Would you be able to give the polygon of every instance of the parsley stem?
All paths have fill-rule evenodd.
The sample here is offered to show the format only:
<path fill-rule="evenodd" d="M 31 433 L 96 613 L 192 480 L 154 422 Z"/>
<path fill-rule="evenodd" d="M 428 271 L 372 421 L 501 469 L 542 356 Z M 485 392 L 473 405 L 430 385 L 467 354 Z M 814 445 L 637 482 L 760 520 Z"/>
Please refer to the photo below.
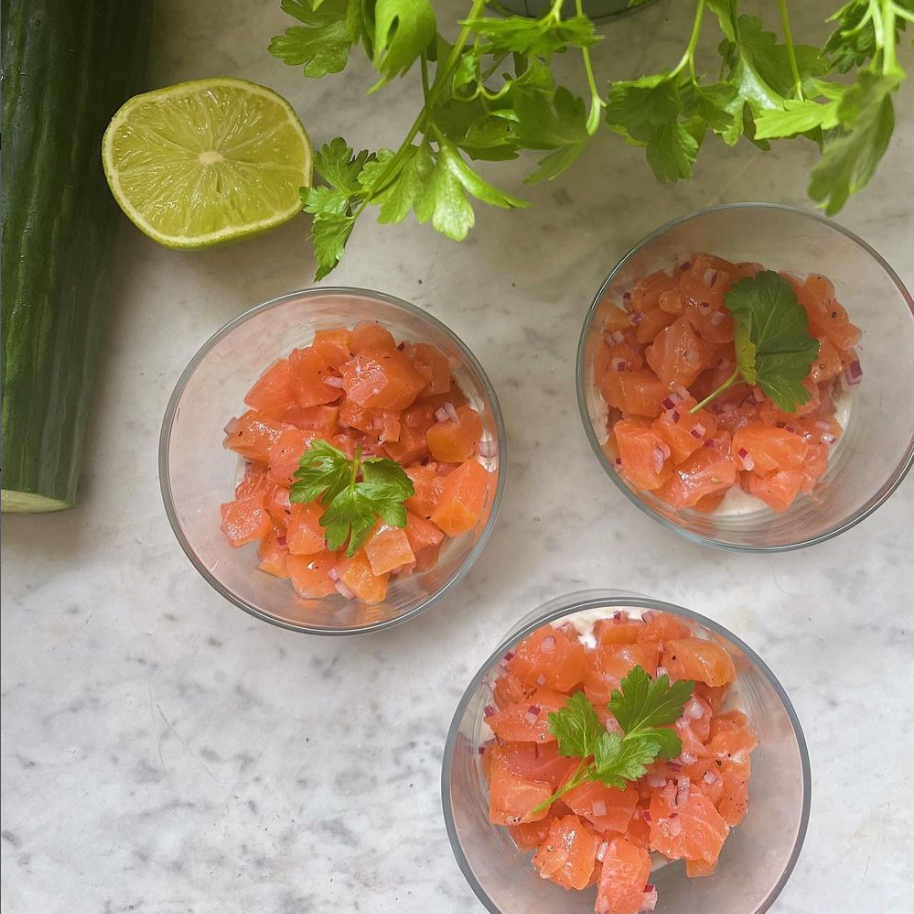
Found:
<path fill-rule="evenodd" d="M 908 21 L 914 23 L 914 13 L 899 6 L 895 3 L 889 4 L 893 7 L 894 15 L 897 17 Z"/>
<path fill-rule="evenodd" d="M 669 76 L 675 77 L 687 66 L 689 66 L 694 80 L 694 56 L 701 30 L 705 4 L 705 0 L 698 0 L 689 41 L 685 51 L 681 59 Z"/>
<path fill-rule="evenodd" d="M 728 379 L 712 393 L 690 410 L 690 414 L 694 414 L 703 408 L 718 396 L 736 383 L 740 375 L 740 370 L 738 366 Z"/>
<path fill-rule="evenodd" d="M 600 95 L 596 85 L 589 48 L 583 46 L 581 50 L 584 67 L 591 94 L 591 107 L 586 126 L 587 131 L 592 137 L 597 131 L 600 124 L 600 114 L 606 103 Z M 583 16 L 582 0 L 575 0 L 576 12 L 577 16 Z"/>
<path fill-rule="evenodd" d="M 802 87 L 802 83 L 798 68 L 786 0 L 779 0 L 779 5 L 788 57 L 797 97 L 800 100 L 804 100 L 804 95 Z"/>
<path fill-rule="evenodd" d="M 896 7 L 893 0 L 883 0 L 882 7 L 883 45 L 883 63 L 882 68 L 883 74 L 890 74 L 896 70 L 895 45 L 895 23 Z"/>
<path fill-rule="evenodd" d="M 423 96 L 426 102 L 428 102 L 429 92 L 428 59 L 424 51 L 420 56 L 420 66 L 423 92 Z"/>
<path fill-rule="evenodd" d="M 578 767 L 570 779 L 547 799 L 530 810 L 528 815 L 534 815 L 548 808 L 554 802 L 563 795 L 576 787 L 581 783 L 586 780 L 591 763 L 588 762 L 586 758 L 582 758 Z"/>
<path fill-rule="evenodd" d="M 483 11 L 487 0 L 474 0 L 468 15 L 467 22 L 463 27 L 444 64 L 436 69 L 435 77 L 423 107 L 416 117 L 409 131 L 397 151 L 372 185 L 367 190 L 361 202 L 353 212 L 353 219 L 357 218 L 371 202 L 374 195 L 380 191 L 394 177 L 401 166 L 406 155 L 406 151 L 412 144 L 413 139 L 425 128 L 438 99 L 439 94 L 458 61 L 471 32 L 471 22 Z"/>

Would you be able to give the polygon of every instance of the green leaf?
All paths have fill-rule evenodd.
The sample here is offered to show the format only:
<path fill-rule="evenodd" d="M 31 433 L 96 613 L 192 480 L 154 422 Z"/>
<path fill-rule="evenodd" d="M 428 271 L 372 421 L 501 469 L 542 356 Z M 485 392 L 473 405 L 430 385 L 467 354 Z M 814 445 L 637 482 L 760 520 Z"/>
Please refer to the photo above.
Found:
<path fill-rule="evenodd" d="M 349 540 L 347 555 L 351 557 L 367 538 L 376 522 L 376 516 L 372 503 L 355 488 L 346 487 L 336 495 L 326 508 L 319 522 L 324 528 L 328 549 L 335 551 Z"/>
<path fill-rule="evenodd" d="M 468 192 L 483 202 L 503 208 L 528 206 L 526 202 L 507 194 L 485 181 L 464 162 L 457 149 L 447 140 L 440 138 L 436 161 L 424 192 L 415 203 L 415 212 L 420 222 L 430 221 L 436 230 L 455 240 L 463 240 L 475 221 L 473 210 L 463 191 Z"/>
<path fill-rule="evenodd" d="M 322 185 L 300 188 L 300 193 L 303 211 L 312 214 L 319 214 L 323 213 L 341 215 L 347 214 L 350 208 L 352 198 L 351 194 L 333 187 Z"/>
<path fill-rule="evenodd" d="M 388 526 L 402 528 L 407 526 L 408 520 L 407 511 L 402 503 L 390 500 L 371 498 L 370 503 L 372 508 Z"/>
<path fill-rule="evenodd" d="M 511 53 L 547 57 L 551 54 L 564 51 L 569 47 L 583 48 L 594 46 L 602 37 L 597 35 L 592 21 L 587 16 L 575 16 L 565 19 L 557 20 L 549 14 L 537 19 L 518 16 L 491 17 L 476 17 L 461 22 L 485 40 L 481 50 L 487 54 Z"/>
<path fill-rule="evenodd" d="M 664 183 L 690 178 L 699 147 L 699 141 L 679 120 L 673 120 L 657 128 L 648 142 L 646 152 L 647 159 L 658 180 Z"/>
<path fill-rule="evenodd" d="M 570 757 L 586 757 L 594 754 L 598 740 L 607 734 L 592 704 L 583 693 L 579 692 L 570 696 L 563 706 L 557 711 L 548 714 L 549 731 L 558 739 L 558 751 L 560 755 Z"/>
<path fill-rule="evenodd" d="M 683 112 L 688 117 L 697 117 L 704 121 L 710 129 L 719 134 L 725 133 L 733 128 L 734 117 L 732 105 L 737 96 L 737 89 L 732 83 L 725 82 L 703 85 L 688 81 L 680 90 Z"/>
<path fill-rule="evenodd" d="M 437 34 L 437 26 L 434 10 L 429 0 L 377 0 L 374 12 L 374 65 L 384 78 L 374 88 L 406 72 L 416 60 L 434 41 Z"/>
<path fill-rule="evenodd" d="M 318 266 L 315 277 L 318 281 L 324 278 L 336 267 L 343 255 L 346 244 L 354 227 L 355 217 L 351 215 L 343 215 L 332 213 L 325 213 L 313 217 L 311 237 Z"/>
<path fill-rule="evenodd" d="M 430 148 L 424 143 L 418 147 L 410 147 L 413 151 L 407 154 L 405 163 L 400 170 L 395 181 L 379 195 L 373 198 L 373 202 L 380 203 L 378 221 L 382 223 L 399 223 L 405 218 L 424 192 L 434 168 L 434 160 Z"/>
<path fill-rule="evenodd" d="M 624 136 L 637 145 L 647 145 L 658 129 L 666 126 L 677 119 L 681 111 L 681 102 L 674 81 L 669 74 L 658 74 L 631 81 L 616 81 L 611 86 L 606 111 L 606 120 L 612 130 Z"/>
<path fill-rule="evenodd" d="M 818 353 L 819 342 L 810 335 L 805 311 L 798 302 L 792 286 L 785 278 L 772 271 L 762 271 L 754 276 L 739 280 L 724 294 L 724 303 L 735 320 L 734 335 L 740 372 L 748 383 L 758 386 L 782 411 L 791 413 L 810 398 L 802 383 Z"/>
<path fill-rule="evenodd" d="M 837 21 L 838 25 L 824 46 L 824 54 L 829 58 L 832 67 L 843 74 L 855 67 L 863 67 L 883 49 L 887 39 L 896 45 L 900 44 L 902 32 L 906 29 L 906 20 L 901 16 L 895 15 L 893 36 L 885 36 L 880 8 L 876 7 L 874 16 L 874 4 L 869 0 L 851 0 L 830 17 L 828 21 Z M 894 0 L 894 6 L 914 15 L 914 0 Z M 897 65 L 892 74 L 903 78 L 903 73 Z"/>
<path fill-rule="evenodd" d="M 314 166 L 319 175 L 329 184 L 348 194 L 354 194 L 360 192 L 362 188 L 359 180 L 359 176 L 366 164 L 375 157 L 366 150 L 362 150 L 357 156 L 342 137 L 336 137 L 329 143 L 321 147 L 314 155 Z"/>
<path fill-rule="evenodd" d="M 590 137 L 587 131 L 587 115 L 584 101 L 563 87 L 559 87 L 556 91 L 520 88 L 511 95 L 515 117 L 514 132 L 518 142 L 525 148 L 554 150 L 538 162 L 540 167 L 525 179 L 525 183 L 554 179 L 569 167 L 583 151 Z"/>
<path fill-rule="evenodd" d="M 838 117 L 843 128 L 826 139 L 822 155 L 812 172 L 808 191 L 811 198 L 823 206 L 827 214 L 832 215 L 840 210 L 850 195 L 864 187 L 872 177 L 889 144 L 894 128 L 894 111 L 891 94 L 899 84 L 898 77 L 877 75 L 867 71 L 859 73 L 858 82 L 847 90 L 838 106 Z"/>
<path fill-rule="evenodd" d="M 621 680 L 620 687 L 611 693 L 609 708 L 627 736 L 636 735 L 654 728 L 673 723 L 681 717 L 685 705 L 691 697 L 695 683 L 687 680 L 679 680 L 671 684 L 668 676 L 664 674 L 653 681 L 641 666 L 636 666 Z"/>
<path fill-rule="evenodd" d="M 309 503 L 327 495 L 329 501 L 349 482 L 351 467 L 350 461 L 345 454 L 324 440 L 315 440 L 301 457 L 299 467 L 294 474 L 294 480 L 290 490 L 290 503 Z"/>
<path fill-rule="evenodd" d="M 839 124 L 838 109 L 840 104 L 836 101 L 829 101 L 822 103 L 809 99 L 799 100 L 789 99 L 784 102 L 784 109 L 768 109 L 761 111 L 755 119 L 756 128 L 755 133 L 756 139 L 792 136 L 817 129 L 830 130 Z"/>
<path fill-rule="evenodd" d="M 292 66 L 303 66 L 303 74 L 308 77 L 318 78 L 330 73 L 337 73 L 343 70 L 347 63 L 353 39 L 347 19 L 347 0 L 283 0 L 282 9 L 305 25 L 289 27 L 283 35 L 274 37 L 268 49 L 271 54 Z"/>
<path fill-rule="evenodd" d="M 635 781 L 646 774 L 647 766 L 653 762 L 657 755 L 657 743 L 649 739 L 631 738 L 621 738 L 617 733 L 608 733 L 604 731 L 596 746 L 592 779 L 600 781 L 609 787 L 624 789 L 629 781 Z"/>
<path fill-rule="evenodd" d="M 397 498 L 402 501 L 415 495 L 414 485 L 402 466 L 394 461 L 377 457 L 369 457 L 363 459 L 361 463 L 362 478 L 366 484 L 371 484 L 383 489 L 385 498 Z"/>
<path fill-rule="evenodd" d="M 737 38 L 738 0 L 707 0 L 706 5 L 717 17 L 722 31 L 726 39 L 730 42 L 735 42 Z"/>

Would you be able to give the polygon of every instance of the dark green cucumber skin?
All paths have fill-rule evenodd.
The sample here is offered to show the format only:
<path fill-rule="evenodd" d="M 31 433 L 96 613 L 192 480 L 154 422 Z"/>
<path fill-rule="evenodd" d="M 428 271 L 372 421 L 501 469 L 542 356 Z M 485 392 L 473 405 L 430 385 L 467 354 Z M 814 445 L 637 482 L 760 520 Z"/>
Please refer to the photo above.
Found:
<path fill-rule="evenodd" d="M 150 35 L 152 0 L 0 0 L 0 91 L 2 95 L 2 134 L 5 146 L 0 163 L 0 299 L 0 388 L 2 395 L 0 473 L 3 490 L 36 494 L 74 505 L 95 370 L 104 353 L 101 345 L 109 297 L 116 231 L 122 217 L 106 183 L 101 160 L 101 140 L 107 124 L 122 103 L 142 89 Z"/>

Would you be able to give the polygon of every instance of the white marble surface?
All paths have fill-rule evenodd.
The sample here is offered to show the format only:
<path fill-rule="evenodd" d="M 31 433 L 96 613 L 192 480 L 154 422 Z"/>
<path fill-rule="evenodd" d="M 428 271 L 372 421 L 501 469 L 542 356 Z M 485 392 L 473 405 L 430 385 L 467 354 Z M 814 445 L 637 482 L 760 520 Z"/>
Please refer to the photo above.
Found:
<path fill-rule="evenodd" d="M 445 733 L 464 683 L 515 618 L 550 597 L 585 586 L 610 585 L 641 591 L 704 611 L 742 635 L 769 663 L 791 694 L 809 739 L 815 785 L 811 825 L 799 866 L 773 910 L 778 914 L 912 910 L 914 702 L 910 673 L 914 652 L 914 567 L 910 543 L 914 483 L 910 479 L 877 514 L 843 537 L 809 550 L 778 556 L 734 556 L 700 548 L 666 532 L 633 509 L 604 477 L 586 443 L 573 397 L 573 354 L 584 310 L 603 275 L 628 245 L 671 216 L 712 202 L 757 199 L 801 203 L 814 149 L 796 142 L 766 157 L 749 148 L 706 150 L 693 184 L 660 188 L 649 175 L 639 153 L 605 135 L 563 181 L 525 191 L 536 207 L 522 215 L 479 209 L 477 231 L 461 246 L 410 223 L 396 229 L 361 223 L 335 280 L 387 290 L 429 308 L 468 341 L 490 373 L 506 413 L 511 449 L 504 511 L 488 550 L 459 591 L 415 622 L 375 635 L 343 639 L 308 638 L 258 623 L 219 598 L 186 562 L 165 520 L 156 479 L 157 434 L 167 398 L 181 369 L 210 332 L 254 303 L 309 284 L 313 265 L 303 241 L 305 218 L 244 245 L 197 255 L 162 250 L 125 224 L 117 266 L 116 295 L 77 510 L 59 516 L 2 518 L 3 912 L 32 914 L 389 912 L 451 914 L 481 911 L 453 861 L 440 817 L 439 769 Z M 339 133 L 371 145 L 395 141 L 412 115 L 416 88 L 400 83 L 367 102 L 358 73 L 310 83 L 266 54 L 266 43 L 284 22 L 276 2 L 158 0 L 150 78 L 152 86 L 223 72 L 273 85 L 294 102 L 317 142 Z M 898 100 L 901 123 L 877 178 L 839 217 L 873 243 L 913 285 L 914 78 Z M 612 28 L 598 56 L 602 72 L 631 76 L 677 56 L 688 5 L 663 2 Z M 500 169 L 508 190 L 520 172 Z M 808 22 L 830 3 L 809 4 Z"/>

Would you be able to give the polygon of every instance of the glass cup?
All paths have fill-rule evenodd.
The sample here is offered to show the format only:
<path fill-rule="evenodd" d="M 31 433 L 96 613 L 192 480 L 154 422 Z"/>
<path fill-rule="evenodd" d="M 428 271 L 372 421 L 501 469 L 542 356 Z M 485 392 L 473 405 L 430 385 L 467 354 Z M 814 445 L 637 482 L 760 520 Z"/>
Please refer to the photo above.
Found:
<path fill-rule="evenodd" d="M 494 526 L 503 490 L 506 435 L 496 395 L 481 365 L 458 337 L 441 322 L 416 306 L 383 293 L 351 288 L 322 287 L 291 293 L 254 308 L 223 327 L 201 347 L 182 375 L 168 404 L 160 437 L 159 460 L 160 482 L 167 515 L 181 546 L 197 570 L 224 597 L 253 616 L 288 629 L 316 634 L 342 634 L 384 628 L 417 615 L 460 582 L 483 550 Z M 474 530 L 443 543 L 439 560 L 432 568 L 393 580 L 385 603 L 371 606 L 335 594 L 319 600 L 298 598 L 288 580 L 278 579 L 257 569 L 256 543 L 237 549 L 231 548 L 220 531 L 220 504 L 231 499 L 244 461 L 222 446 L 225 422 L 245 409 L 243 396 L 268 365 L 294 348 L 308 344 L 317 330 L 352 326 L 361 321 L 378 321 L 399 340 L 434 344 L 448 356 L 453 376 L 483 421 L 484 464 L 493 474 L 485 512 Z"/>
<path fill-rule="evenodd" d="M 625 255 L 605 280 L 588 311 L 579 344 L 576 369 L 579 408 L 590 444 L 609 477 L 636 506 L 665 526 L 698 542 L 736 551 L 757 552 L 790 550 L 820 542 L 847 530 L 873 512 L 898 487 L 914 461 L 914 397 L 908 395 L 914 371 L 914 300 L 888 263 L 864 241 L 840 225 L 813 213 L 777 204 L 747 203 L 717 206 L 685 215 L 655 230 Z M 679 257 L 701 251 L 735 261 L 759 262 L 767 269 L 787 271 L 802 278 L 811 273 L 822 273 L 834 283 L 837 298 L 847 309 L 851 321 L 861 327 L 864 335 L 857 347 L 863 372 L 862 383 L 852 393 L 848 426 L 831 453 L 828 472 L 811 496 L 801 496 L 785 511 L 777 514 L 764 506 L 743 513 L 707 515 L 690 509 L 676 511 L 649 493 L 637 490 L 612 468 L 613 455 L 607 453 L 606 405 L 592 375 L 594 359 L 607 315 L 638 280 L 655 271 L 673 269 Z"/>
<path fill-rule="evenodd" d="M 492 701 L 490 685 L 505 654 L 538 627 L 587 613 L 600 618 L 618 611 L 638 617 L 646 610 L 659 610 L 682 618 L 694 629 L 694 636 L 712 639 L 731 652 L 738 676 L 727 701 L 745 711 L 760 742 L 753 754 L 749 809 L 744 821 L 729 834 L 714 876 L 687 879 L 682 861 L 672 862 L 653 872 L 649 880 L 658 888 L 657 914 L 761 914 L 769 909 L 795 867 L 806 832 L 810 810 L 811 776 L 806 743 L 796 714 L 783 688 L 761 659 L 741 640 L 714 621 L 682 607 L 615 590 L 593 590 L 559 597 L 531 612 L 513 628 L 475 675 L 461 698 L 449 730 L 443 759 L 442 794 L 445 824 L 457 862 L 475 894 L 491 914 L 592 914 L 595 891 L 568 891 L 540 877 L 529 861 L 530 853 L 517 849 L 506 828 L 489 824 L 487 788 L 480 763 L 485 705 Z"/>

